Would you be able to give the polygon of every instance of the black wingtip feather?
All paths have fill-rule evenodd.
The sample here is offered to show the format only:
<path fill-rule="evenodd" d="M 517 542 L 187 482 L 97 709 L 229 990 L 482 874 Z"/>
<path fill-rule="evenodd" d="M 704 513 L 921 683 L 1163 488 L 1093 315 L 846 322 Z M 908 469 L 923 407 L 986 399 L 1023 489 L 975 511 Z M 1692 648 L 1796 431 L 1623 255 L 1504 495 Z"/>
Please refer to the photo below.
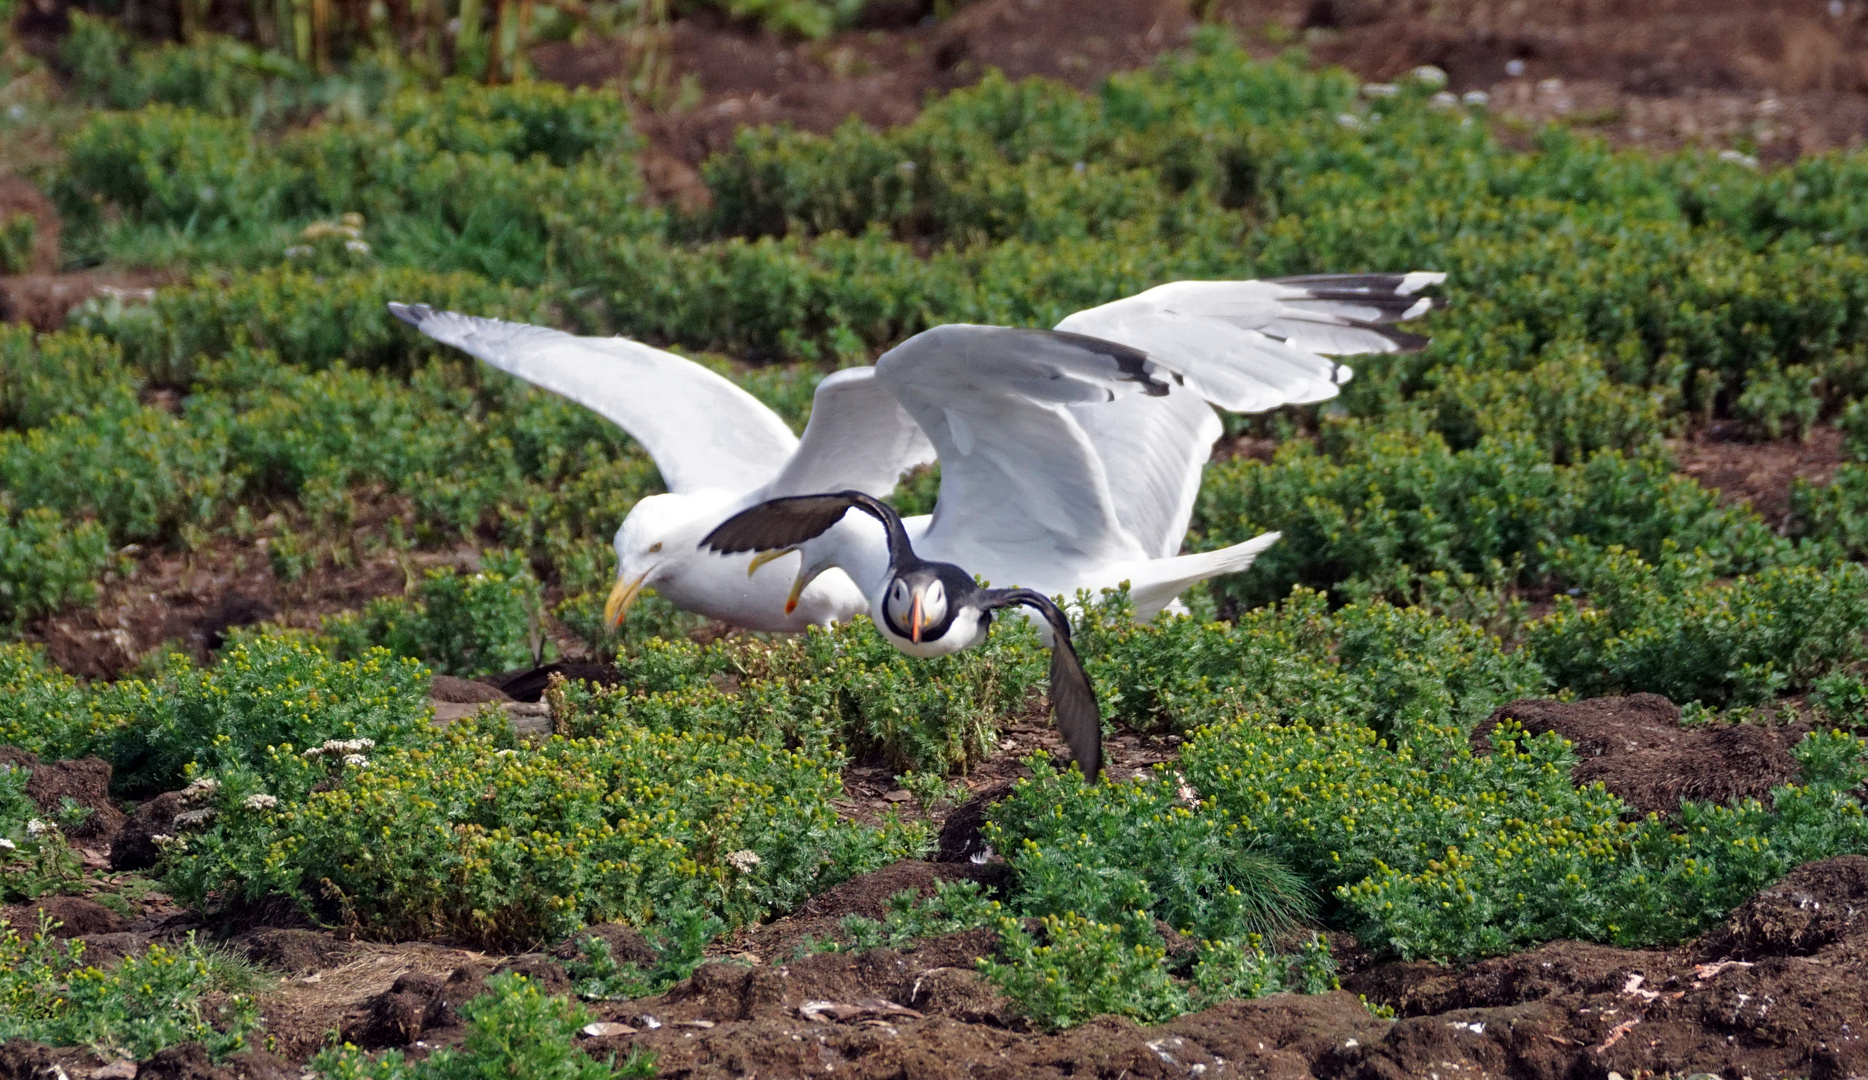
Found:
<path fill-rule="evenodd" d="M 427 304 L 405 304 L 391 301 L 387 306 L 392 315 L 407 325 L 419 329 L 422 324 L 435 315 L 435 310 Z"/>

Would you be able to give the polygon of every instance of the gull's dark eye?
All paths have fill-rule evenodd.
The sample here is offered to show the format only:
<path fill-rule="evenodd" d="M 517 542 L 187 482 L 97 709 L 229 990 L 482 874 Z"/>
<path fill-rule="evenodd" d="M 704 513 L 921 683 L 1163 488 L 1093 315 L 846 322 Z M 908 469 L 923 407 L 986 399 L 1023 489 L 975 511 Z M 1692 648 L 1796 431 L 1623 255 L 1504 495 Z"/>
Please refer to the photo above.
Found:
<path fill-rule="evenodd" d="M 649 553 L 656 553 L 662 550 L 664 542 L 658 541 L 654 543 L 647 549 Z"/>

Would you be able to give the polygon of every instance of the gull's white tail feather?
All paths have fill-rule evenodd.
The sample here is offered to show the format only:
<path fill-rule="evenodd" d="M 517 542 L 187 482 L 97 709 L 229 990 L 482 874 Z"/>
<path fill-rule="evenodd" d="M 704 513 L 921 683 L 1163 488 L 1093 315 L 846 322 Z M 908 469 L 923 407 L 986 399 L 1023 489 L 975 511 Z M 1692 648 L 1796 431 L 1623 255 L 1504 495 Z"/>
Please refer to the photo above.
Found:
<path fill-rule="evenodd" d="M 1127 579 L 1130 583 L 1130 597 L 1136 620 L 1143 621 L 1154 618 L 1183 591 L 1201 581 L 1224 574 L 1240 572 L 1250 567 L 1259 555 L 1279 539 L 1281 533 L 1269 532 L 1247 541 L 1218 550 L 1151 560 L 1134 566 Z"/>

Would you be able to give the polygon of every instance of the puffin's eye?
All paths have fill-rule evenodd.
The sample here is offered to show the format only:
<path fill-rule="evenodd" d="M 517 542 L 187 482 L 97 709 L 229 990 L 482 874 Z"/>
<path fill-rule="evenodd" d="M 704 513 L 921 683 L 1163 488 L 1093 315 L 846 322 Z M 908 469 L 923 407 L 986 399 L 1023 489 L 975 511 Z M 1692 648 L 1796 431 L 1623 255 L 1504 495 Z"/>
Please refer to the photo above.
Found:
<path fill-rule="evenodd" d="M 649 546 L 648 551 L 650 553 L 656 553 L 662 550 L 664 542 L 658 541 Z"/>

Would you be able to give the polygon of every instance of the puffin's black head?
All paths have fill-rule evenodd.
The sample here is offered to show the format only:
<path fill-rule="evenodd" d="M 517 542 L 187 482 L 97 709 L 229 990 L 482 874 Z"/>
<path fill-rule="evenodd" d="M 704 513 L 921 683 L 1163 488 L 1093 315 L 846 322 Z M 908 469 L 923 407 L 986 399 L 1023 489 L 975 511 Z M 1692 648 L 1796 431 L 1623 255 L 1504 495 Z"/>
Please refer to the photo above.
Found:
<path fill-rule="evenodd" d="M 898 573 L 891 581 L 884 597 L 882 615 L 891 630 L 915 643 L 940 640 L 947 633 L 965 602 L 978 588 L 973 579 L 958 567 L 941 563 L 923 563 Z"/>

